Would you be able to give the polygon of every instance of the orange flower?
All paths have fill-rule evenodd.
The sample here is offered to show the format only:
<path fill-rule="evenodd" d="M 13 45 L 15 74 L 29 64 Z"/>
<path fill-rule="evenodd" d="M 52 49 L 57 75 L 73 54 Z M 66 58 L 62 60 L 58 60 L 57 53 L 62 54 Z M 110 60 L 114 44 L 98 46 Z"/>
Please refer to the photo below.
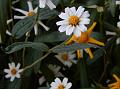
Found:
<path fill-rule="evenodd" d="M 81 43 L 90 43 L 102 46 L 104 46 L 104 43 L 96 40 L 97 39 L 95 39 L 91 37 L 90 36 L 93 30 L 96 25 L 96 22 L 94 22 L 90 28 L 89 26 L 89 29 L 85 32 L 81 32 L 81 36 L 79 37 L 78 37 L 75 35 L 74 35 L 65 43 L 67 44 L 71 44 L 72 42 Z M 92 60 L 93 57 L 93 53 L 92 53 L 90 48 L 86 48 L 85 50 L 89 55 Z M 82 56 L 80 50 L 77 50 L 77 54 L 78 58 L 82 58 Z"/>
<path fill-rule="evenodd" d="M 120 89 L 120 78 L 118 78 L 114 73 L 113 76 L 117 82 L 110 84 L 107 86 L 111 89 Z"/>

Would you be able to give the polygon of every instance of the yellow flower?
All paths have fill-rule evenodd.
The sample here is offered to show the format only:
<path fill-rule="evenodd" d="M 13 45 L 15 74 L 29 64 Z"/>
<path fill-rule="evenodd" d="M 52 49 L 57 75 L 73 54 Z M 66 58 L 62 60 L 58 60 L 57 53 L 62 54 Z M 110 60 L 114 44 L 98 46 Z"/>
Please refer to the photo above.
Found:
<path fill-rule="evenodd" d="M 114 73 L 113 76 L 117 82 L 110 84 L 107 86 L 111 89 L 120 89 L 120 78 L 118 78 Z"/>
<path fill-rule="evenodd" d="M 102 46 L 104 46 L 104 43 L 96 40 L 97 39 L 95 39 L 91 37 L 90 36 L 93 30 L 96 25 L 96 22 L 94 22 L 91 27 L 90 26 L 86 32 L 81 32 L 81 36 L 77 37 L 76 35 L 72 35 L 72 37 L 65 43 L 67 44 L 71 44 L 72 42 L 81 43 L 90 43 Z M 89 55 L 92 60 L 93 57 L 93 53 L 92 53 L 90 48 L 86 48 L 85 50 Z M 80 50 L 77 50 L 77 55 L 79 59 L 82 58 L 82 55 Z"/>

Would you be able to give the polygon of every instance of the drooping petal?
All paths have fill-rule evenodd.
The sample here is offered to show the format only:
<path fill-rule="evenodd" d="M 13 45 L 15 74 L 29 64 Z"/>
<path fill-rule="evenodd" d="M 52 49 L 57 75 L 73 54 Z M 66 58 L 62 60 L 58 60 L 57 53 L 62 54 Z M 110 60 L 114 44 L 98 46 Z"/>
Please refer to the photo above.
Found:
<path fill-rule="evenodd" d="M 21 9 L 15 8 L 12 9 L 16 11 L 17 11 L 25 15 L 27 15 L 28 12 Z"/>
<path fill-rule="evenodd" d="M 39 0 L 39 7 L 41 8 L 45 8 L 46 2 L 46 0 Z"/>
<path fill-rule="evenodd" d="M 34 27 L 34 31 L 35 35 L 38 35 L 38 24 L 35 24 Z"/>
<path fill-rule="evenodd" d="M 50 1 L 52 0 L 47 0 L 46 3 L 51 10 L 55 8 L 57 7 Z"/>
<path fill-rule="evenodd" d="M 48 29 L 50 28 L 45 25 L 40 21 L 37 22 L 47 31 L 50 30 Z"/>
<path fill-rule="evenodd" d="M 27 17 L 28 16 L 16 16 L 15 14 L 14 19 L 23 19 Z"/>
<path fill-rule="evenodd" d="M 82 24 L 78 26 L 77 25 L 77 29 L 81 30 L 83 32 L 87 31 L 87 27 L 85 25 Z"/>
<path fill-rule="evenodd" d="M 15 76 L 11 76 L 10 81 L 13 82 L 15 78 Z"/>
<path fill-rule="evenodd" d="M 27 1 L 28 6 L 29 10 L 29 11 L 33 11 L 32 1 L 31 3 L 31 1 Z"/>
<path fill-rule="evenodd" d="M 74 31 L 74 35 L 77 37 L 80 37 L 81 35 L 81 31 L 77 26 Z"/>

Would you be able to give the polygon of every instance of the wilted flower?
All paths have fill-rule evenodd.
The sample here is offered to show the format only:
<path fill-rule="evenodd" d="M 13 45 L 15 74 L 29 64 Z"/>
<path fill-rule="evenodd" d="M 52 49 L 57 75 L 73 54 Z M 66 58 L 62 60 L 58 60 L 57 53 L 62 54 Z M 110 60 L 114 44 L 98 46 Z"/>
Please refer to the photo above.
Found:
<path fill-rule="evenodd" d="M 44 8 L 46 5 L 51 9 L 53 9 L 57 7 L 50 1 L 52 0 L 39 0 L 39 6 L 40 8 Z"/>
<path fill-rule="evenodd" d="M 9 73 L 5 76 L 6 78 L 10 78 L 11 83 L 15 79 L 15 76 L 16 78 L 20 78 L 20 73 L 23 71 L 23 69 L 19 69 L 20 68 L 20 63 L 17 64 L 17 66 L 15 67 L 15 63 L 13 62 L 13 63 L 9 63 L 8 65 L 9 65 L 9 69 L 4 69 L 4 71 L 5 73 Z M 11 78 L 10 77 L 11 77 Z"/>
<path fill-rule="evenodd" d="M 96 26 L 96 22 L 95 21 L 91 27 L 89 27 L 89 29 L 85 32 L 81 32 L 81 36 L 77 37 L 76 35 L 73 35 L 70 40 L 67 41 L 66 44 L 71 44 L 72 41 L 73 43 L 73 41 L 77 43 L 90 43 L 99 45 L 104 46 L 104 43 L 101 42 L 96 40 L 97 39 L 95 39 L 91 37 L 90 36 L 92 32 L 94 27 Z M 89 55 L 92 60 L 93 56 L 93 55 L 90 49 L 91 48 L 86 48 L 85 50 Z M 78 59 L 79 58 L 81 58 L 81 54 L 80 50 L 77 50 Z"/>
<path fill-rule="evenodd" d="M 87 31 L 87 28 L 88 27 L 84 26 L 90 23 L 90 19 L 88 18 L 90 15 L 88 11 L 83 11 L 86 9 L 81 6 L 80 5 L 76 11 L 76 8 L 74 7 L 68 8 L 70 7 L 65 8 L 65 14 L 63 11 L 59 16 L 60 18 L 64 20 L 60 21 L 59 21 L 55 24 L 60 25 L 61 25 L 58 30 L 61 32 L 65 32 L 66 30 L 66 35 L 71 35 L 72 33 L 76 35 L 76 36 L 80 36 L 81 34 L 81 32 L 83 32 Z"/>
<path fill-rule="evenodd" d="M 33 10 L 32 2 L 31 1 L 27 1 L 28 6 L 29 10 L 30 11 L 25 11 L 17 8 L 13 8 L 14 10 L 19 12 L 25 15 L 26 16 L 16 16 L 15 14 L 14 19 L 23 19 L 30 16 L 35 16 L 33 15 L 37 14 L 38 7 L 37 7 Z M 49 28 L 43 24 L 39 19 L 34 26 L 34 31 L 36 36 L 38 33 L 38 24 L 40 24 L 47 32 L 49 29 Z"/>
<path fill-rule="evenodd" d="M 72 53 L 74 52 L 67 52 L 63 53 L 60 53 L 57 55 L 54 56 L 65 65 L 69 67 L 73 66 L 72 65 L 72 63 L 74 63 L 78 62 L 73 59 L 77 56 L 74 54 Z"/>
<path fill-rule="evenodd" d="M 118 78 L 114 73 L 113 76 L 115 78 L 116 82 L 108 85 L 109 89 L 120 89 L 120 78 Z"/>
<path fill-rule="evenodd" d="M 50 85 L 51 85 L 50 89 L 70 89 L 72 85 L 72 83 L 66 83 L 68 82 L 68 78 L 64 78 L 62 82 L 61 81 L 59 78 L 56 78 L 54 83 L 53 81 Z"/>

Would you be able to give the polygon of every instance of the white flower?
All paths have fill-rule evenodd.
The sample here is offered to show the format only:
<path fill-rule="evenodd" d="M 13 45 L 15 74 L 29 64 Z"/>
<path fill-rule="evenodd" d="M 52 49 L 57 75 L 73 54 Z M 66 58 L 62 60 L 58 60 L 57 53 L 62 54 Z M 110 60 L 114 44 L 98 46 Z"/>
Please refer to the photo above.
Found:
<path fill-rule="evenodd" d="M 9 63 L 8 66 L 9 64 L 9 69 L 4 69 L 4 72 L 9 74 L 5 75 L 6 78 L 10 78 L 11 83 L 15 78 L 16 76 L 16 78 L 20 78 L 20 73 L 24 70 L 22 69 L 18 69 L 20 68 L 20 64 L 19 62 L 15 68 L 15 63 Z"/>
<path fill-rule="evenodd" d="M 70 89 L 72 85 L 72 83 L 68 83 L 68 78 L 64 78 L 62 82 L 61 81 L 59 78 L 56 78 L 54 83 L 53 81 L 50 85 L 51 85 L 50 89 Z"/>
<path fill-rule="evenodd" d="M 74 54 L 72 53 L 74 52 L 70 52 L 66 53 L 67 52 L 63 53 L 59 53 L 58 55 L 55 55 L 56 58 L 65 65 L 69 67 L 73 66 L 72 65 L 72 63 L 76 63 L 77 61 L 73 59 L 77 56 Z"/>
<path fill-rule="evenodd" d="M 30 11 L 25 11 L 17 8 L 13 8 L 14 10 L 19 12 L 25 15 L 26 16 L 16 16 L 15 14 L 14 19 L 23 19 L 30 16 L 35 16 L 33 15 L 37 14 L 38 7 L 37 6 L 34 10 L 32 4 L 32 2 L 31 1 L 27 1 L 28 6 L 29 10 Z M 40 24 L 47 32 L 49 29 L 49 28 L 43 24 L 39 19 L 34 26 L 34 31 L 36 36 L 38 33 L 38 24 Z"/>
<path fill-rule="evenodd" d="M 116 0 L 116 5 L 120 5 L 120 1 L 118 0 Z"/>
<path fill-rule="evenodd" d="M 88 18 L 90 15 L 88 11 L 83 11 L 86 9 L 81 6 L 80 5 L 76 11 L 76 8 L 74 7 L 68 8 L 70 7 L 65 8 L 65 13 L 63 12 L 58 16 L 62 19 L 64 20 L 60 21 L 59 21 L 55 24 L 60 25 L 61 25 L 58 30 L 61 32 L 65 32 L 66 30 L 66 35 L 71 35 L 72 33 L 76 35 L 76 36 L 80 36 L 81 35 L 81 31 L 84 32 L 88 29 L 86 28 L 88 27 L 84 26 L 90 23 L 90 19 Z"/>
<path fill-rule="evenodd" d="M 50 1 L 52 0 L 39 0 L 39 7 L 41 8 L 45 8 L 46 4 L 51 10 L 57 7 Z"/>

